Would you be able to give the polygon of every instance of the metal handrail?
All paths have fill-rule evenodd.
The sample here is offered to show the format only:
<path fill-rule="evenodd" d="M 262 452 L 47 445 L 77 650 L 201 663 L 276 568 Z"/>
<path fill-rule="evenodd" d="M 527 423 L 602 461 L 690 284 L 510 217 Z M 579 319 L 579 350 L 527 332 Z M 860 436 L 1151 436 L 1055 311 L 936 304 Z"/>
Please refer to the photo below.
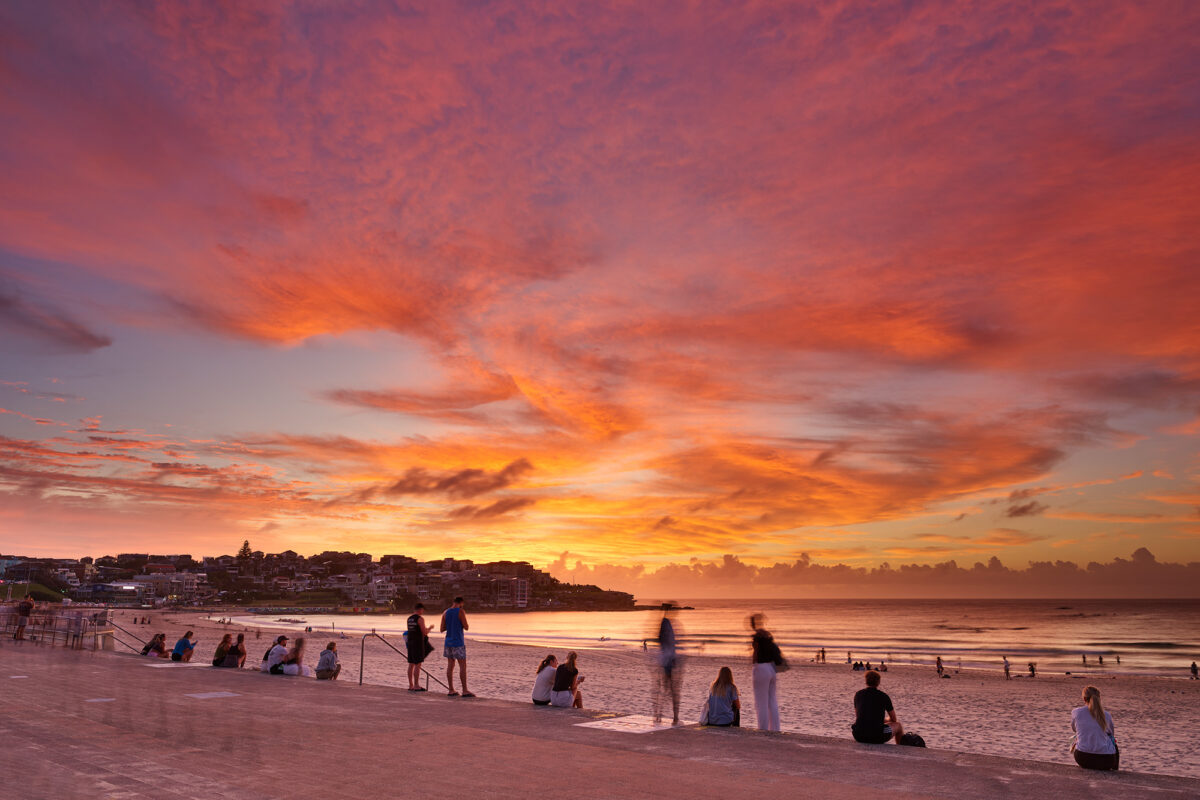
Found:
<path fill-rule="evenodd" d="M 126 642 L 119 637 L 111 633 L 113 641 L 114 641 L 128 648 L 133 652 L 139 655 L 143 654 L 142 653 L 141 649 L 137 647 Z"/>
<path fill-rule="evenodd" d="M 85 638 L 89 635 L 93 635 L 93 649 L 98 649 L 98 636 L 104 632 L 91 620 L 81 617 L 65 617 L 54 614 L 31 615 L 31 623 L 26 626 L 27 641 L 39 645 L 56 645 L 61 634 L 64 646 L 81 649 Z M 18 627 L 13 614 L 5 618 L 4 623 L 0 628 L 5 633 Z"/>
<path fill-rule="evenodd" d="M 361 640 L 360 655 L 359 685 L 363 684 L 363 676 L 365 664 L 365 644 L 368 637 L 374 637 L 378 639 L 398 654 L 403 655 L 407 660 L 407 653 L 401 651 L 393 645 L 382 636 L 374 631 L 363 635 Z M 431 679 L 449 691 L 450 687 L 435 676 L 428 672 L 422 665 L 419 670 L 425 677 L 425 681 L 426 689 L 428 689 L 429 681 Z"/>
<path fill-rule="evenodd" d="M 109 620 L 107 624 L 125 633 L 141 643 L 144 646 L 147 642 L 146 640 L 142 640 L 136 633 L 129 631 L 112 620 Z"/>

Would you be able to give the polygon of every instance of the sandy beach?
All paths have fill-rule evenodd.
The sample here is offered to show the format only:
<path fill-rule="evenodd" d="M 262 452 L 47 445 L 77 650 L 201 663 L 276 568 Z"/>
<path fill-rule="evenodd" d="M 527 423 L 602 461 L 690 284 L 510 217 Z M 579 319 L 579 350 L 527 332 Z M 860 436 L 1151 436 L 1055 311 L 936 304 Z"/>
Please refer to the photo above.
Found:
<path fill-rule="evenodd" d="M 1100 679 L 1047 674 L 1005 681 L 1000 672 L 948 671 L 950 679 L 939 679 L 931 669 L 897 665 L 884 674 L 882 688 L 890 694 L 905 728 L 921 734 L 931 748 L 1058 762 L 1070 762 L 1069 714 L 1086 682 L 1097 684 L 1116 722 L 1123 769 L 1200 778 L 1200 756 L 1189 736 L 1192 706 L 1200 697 L 1200 681 L 1125 676 Z M 792 669 L 779 676 L 779 699 L 784 730 L 847 739 L 853 717 L 852 696 L 863 684 L 863 675 L 842 664 L 792 661 Z M 651 661 L 639 651 L 579 650 L 585 707 L 616 712 L 649 713 L 652 706 Z M 273 636 L 283 632 L 294 638 L 299 631 L 264 615 L 261 627 L 217 624 L 221 612 L 153 612 L 150 626 L 129 626 L 135 612 L 120 611 L 116 621 L 137 634 L 164 631 L 170 644 L 189 628 L 197 633 L 197 661 L 209 659 L 224 632 L 248 632 L 248 667 L 257 663 Z M 475 641 L 468 638 L 469 685 L 479 696 L 528 701 L 534 670 L 545 649 Z M 742 697 L 744 727 L 754 727 L 753 695 L 748 662 L 696 655 L 686 662 L 681 704 L 682 722 L 692 724 L 698 720 L 708 685 L 721 665 L 732 666 Z M 364 679 L 365 683 L 406 687 L 405 662 L 378 641 L 367 640 Z M 361 639 L 337 639 L 343 665 L 341 681 L 358 681 Z M 330 639 L 328 632 L 309 634 L 306 663 L 314 666 L 320 651 Z M 434 636 L 435 653 L 426 664 L 432 673 L 445 680 L 440 636 Z M 431 682 L 431 693 L 441 689 Z"/>

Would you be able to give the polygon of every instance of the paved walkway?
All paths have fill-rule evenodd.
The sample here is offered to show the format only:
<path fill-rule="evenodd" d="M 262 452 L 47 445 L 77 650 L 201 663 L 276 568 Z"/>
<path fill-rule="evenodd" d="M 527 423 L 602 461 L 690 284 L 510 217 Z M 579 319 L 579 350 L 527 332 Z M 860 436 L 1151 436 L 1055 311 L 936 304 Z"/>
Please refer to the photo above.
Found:
<path fill-rule="evenodd" d="M 258 798 L 500 798 L 762 798 L 1053 798 L 1057 800 L 1095 800 L 1099 797 L 1172 799 L 1200 797 L 1200 781 L 1152 775 L 1087 773 L 1072 766 L 891 746 L 872 747 L 811 736 L 683 727 L 638 734 L 579 724 L 613 719 L 613 715 L 550 709 L 496 700 L 455 698 L 339 682 L 333 683 L 156 662 L 135 656 L 8 643 L 0 646 L 0 798 L 71 800 L 75 798 L 221 798 L 231 800 Z"/>

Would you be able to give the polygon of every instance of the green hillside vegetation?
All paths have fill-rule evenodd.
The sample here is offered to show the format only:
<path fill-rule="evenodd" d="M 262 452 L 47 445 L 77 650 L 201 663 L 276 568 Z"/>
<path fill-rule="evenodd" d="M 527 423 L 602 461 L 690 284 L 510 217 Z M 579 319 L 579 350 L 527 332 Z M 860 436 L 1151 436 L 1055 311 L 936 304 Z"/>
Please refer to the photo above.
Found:
<path fill-rule="evenodd" d="M 65 595 L 40 583 L 14 583 L 5 585 L 1 590 L 6 597 L 8 593 L 8 587 L 12 587 L 11 599 L 17 602 L 27 594 L 32 594 L 37 602 L 61 602 Z"/>

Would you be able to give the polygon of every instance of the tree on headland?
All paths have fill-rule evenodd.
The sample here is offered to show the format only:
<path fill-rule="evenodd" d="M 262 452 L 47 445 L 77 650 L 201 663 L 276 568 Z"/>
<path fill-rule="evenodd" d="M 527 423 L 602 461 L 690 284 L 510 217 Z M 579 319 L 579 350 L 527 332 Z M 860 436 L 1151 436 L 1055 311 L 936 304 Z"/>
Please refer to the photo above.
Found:
<path fill-rule="evenodd" d="M 237 558 L 240 560 L 248 560 L 252 558 L 252 550 L 248 540 L 244 540 L 242 545 L 237 554 Z"/>

